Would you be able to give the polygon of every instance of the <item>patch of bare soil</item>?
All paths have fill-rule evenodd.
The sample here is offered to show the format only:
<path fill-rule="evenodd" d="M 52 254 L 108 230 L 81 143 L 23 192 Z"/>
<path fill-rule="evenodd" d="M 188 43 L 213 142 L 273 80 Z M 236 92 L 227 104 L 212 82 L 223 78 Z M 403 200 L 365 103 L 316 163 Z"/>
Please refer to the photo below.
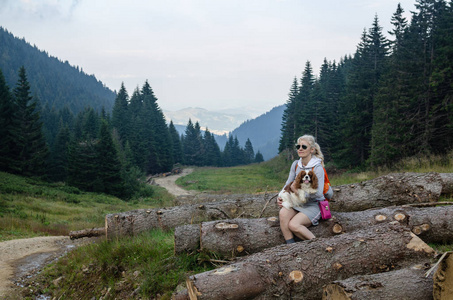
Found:
<path fill-rule="evenodd" d="M 193 169 L 189 168 L 185 169 L 183 169 L 183 171 L 179 174 L 171 175 L 163 177 L 160 177 L 154 178 L 154 183 L 165 188 L 171 194 L 175 196 L 192 196 L 197 194 L 197 192 L 193 191 L 189 191 L 182 188 L 177 185 L 176 185 L 175 181 L 179 178 L 187 175 L 193 172 Z"/>
<path fill-rule="evenodd" d="M 65 254 L 68 251 L 86 242 L 81 240 L 70 240 L 68 236 L 49 236 L 45 237 L 39 237 L 13 240 L 0 242 L 0 300 L 9 297 L 16 300 L 17 287 L 21 282 L 39 272 L 44 266 Z"/>

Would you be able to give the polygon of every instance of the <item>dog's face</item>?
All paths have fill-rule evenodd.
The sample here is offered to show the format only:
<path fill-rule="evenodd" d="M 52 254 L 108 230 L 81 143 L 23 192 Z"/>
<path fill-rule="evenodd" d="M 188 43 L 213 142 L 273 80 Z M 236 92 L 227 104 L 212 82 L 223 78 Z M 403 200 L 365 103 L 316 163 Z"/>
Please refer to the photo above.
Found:
<path fill-rule="evenodd" d="M 301 171 L 297 176 L 295 180 L 297 188 L 299 189 L 303 186 L 301 185 L 309 186 L 314 189 L 317 189 L 318 185 L 317 177 L 316 176 L 313 171 L 305 172 L 307 171 Z"/>

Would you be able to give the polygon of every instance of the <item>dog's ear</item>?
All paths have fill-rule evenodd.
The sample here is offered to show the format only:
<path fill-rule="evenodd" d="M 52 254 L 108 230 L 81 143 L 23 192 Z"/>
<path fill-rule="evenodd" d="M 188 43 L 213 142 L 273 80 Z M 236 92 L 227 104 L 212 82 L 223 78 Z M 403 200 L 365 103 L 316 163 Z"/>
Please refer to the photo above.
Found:
<path fill-rule="evenodd" d="M 300 184 L 300 183 L 305 175 L 306 173 L 305 171 L 301 171 L 296 177 L 294 181 L 299 184 Z"/>
<path fill-rule="evenodd" d="M 311 180 L 312 184 L 311 184 L 313 189 L 317 189 L 318 187 L 318 179 L 316 175 L 312 170 L 311 172 L 310 170 L 309 175 L 311 178 Z"/>
<path fill-rule="evenodd" d="M 290 183 L 284 187 L 284 190 L 289 193 L 292 192 L 291 187 L 291 186 L 293 182 Z"/>
<path fill-rule="evenodd" d="M 296 177 L 295 181 L 294 179 L 294 184 L 296 189 L 300 189 L 301 187 L 302 178 L 305 176 L 305 171 L 301 171 Z"/>

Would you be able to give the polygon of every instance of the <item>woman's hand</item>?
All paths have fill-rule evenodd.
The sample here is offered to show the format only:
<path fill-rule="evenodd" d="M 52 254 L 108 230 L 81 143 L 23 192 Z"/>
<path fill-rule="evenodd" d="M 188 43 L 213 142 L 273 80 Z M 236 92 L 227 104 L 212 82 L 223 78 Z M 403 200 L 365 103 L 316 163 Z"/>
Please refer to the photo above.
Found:
<path fill-rule="evenodd" d="M 279 208 L 282 208 L 284 206 L 282 205 L 283 199 L 280 197 L 278 197 L 277 200 L 277 204 Z"/>

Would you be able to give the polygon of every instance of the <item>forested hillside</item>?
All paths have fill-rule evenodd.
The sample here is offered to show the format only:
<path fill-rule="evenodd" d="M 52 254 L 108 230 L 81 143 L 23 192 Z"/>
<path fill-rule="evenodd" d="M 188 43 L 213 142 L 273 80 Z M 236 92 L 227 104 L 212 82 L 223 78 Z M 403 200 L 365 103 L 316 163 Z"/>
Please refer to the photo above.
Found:
<path fill-rule="evenodd" d="M 279 140 L 281 133 L 281 125 L 283 112 L 285 108 L 285 105 L 280 105 L 252 120 L 247 120 L 232 132 L 233 136 L 236 136 L 241 144 L 245 144 L 246 140 L 249 138 L 253 145 L 255 150 L 261 152 L 265 160 L 270 159 L 278 154 Z"/>
<path fill-rule="evenodd" d="M 364 31 L 353 57 L 345 57 L 339 62 L 324 61 L 317 79 L 313 74 L 311 63 L 307 62 L 301 79 L 294 79 L 284 113 L 279 151 L 293 147 L 297 137 L 307 133 L 315 136 L 328 160 L 340 167 L 375 167 L 385 165 L 389 166 L 407 156 L 438 154 L 445 154 L 453 148 L 453 11 L 452 2 L 427 0 L 418 0 L 410 21 L 404 17 L 404 10 L 399 4 L 391 20 L 393 28 L 390 32 L 391 39 L 387 39 L 383 33 L 377 15 L 370 29 Z"/>
<path fill-rule="evenodd" d="M 84 73 L 82 69 L 78 67 L 71 66 L 68 61 L 64 62 L 55 57 L 50 56 L 47 52 L 39 50 L 36 46 L 32 46 L 23 39 L 15 37 L 5 29 L 0 26 L 0 67 L 7 83 L 11 88 L 15 85 L 19 77 L 18 71 L 23 65 L 26 69 L 31 90 L 31 94 L 40 104 L 44 108 L 48 110 L 68 108 L 73 114 L 77 114 L 89 106 L 99 112 L 103 107 L 107 112 L 111 112 L 116 94 L 98 81 L 95 76 Z"/>

